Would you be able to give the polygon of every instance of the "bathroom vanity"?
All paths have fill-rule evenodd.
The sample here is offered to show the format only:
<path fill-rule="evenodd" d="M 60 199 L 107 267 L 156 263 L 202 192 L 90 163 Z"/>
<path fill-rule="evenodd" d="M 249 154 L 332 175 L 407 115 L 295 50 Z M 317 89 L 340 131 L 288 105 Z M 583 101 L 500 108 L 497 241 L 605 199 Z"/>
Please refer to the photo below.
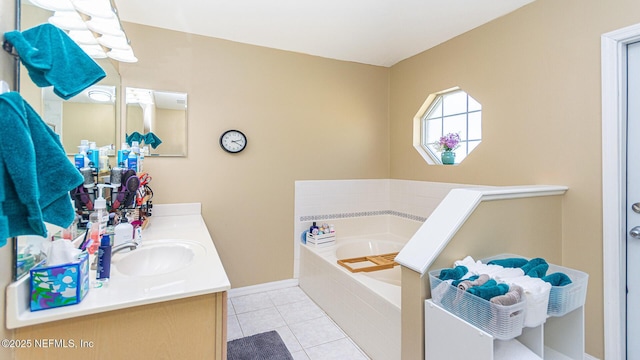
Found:
<path fill-rule="evenodd" d="M 173 205 L 156 205 L 150 225 L 143 231 L 142 246 L 128 253 L 116 253 L 112 259 L 111 278 L 107 286 L 94 288 L 95 271 L 91 273 L 92 287 L 82 302 L 75 305 L 33 312 L 29 310 L 29 278 L 25 277 L 7 287 L 6 327 L 14 330 L 14 353 L 17 360 L 29 359 L 146 358 L 186 359 L 191 358 L 226 359 L 226 344 L 227 294 L 230 284 L 212 240 L 200 213 L 200 204 L 177 204 Z"/>

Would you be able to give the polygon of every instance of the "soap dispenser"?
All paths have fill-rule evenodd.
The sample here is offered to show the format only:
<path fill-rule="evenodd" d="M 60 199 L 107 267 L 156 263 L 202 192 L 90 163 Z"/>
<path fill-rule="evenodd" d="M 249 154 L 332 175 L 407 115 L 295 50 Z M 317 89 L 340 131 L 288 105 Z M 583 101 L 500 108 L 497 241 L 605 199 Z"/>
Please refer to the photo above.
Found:
<path fill-rule="evenodd" d="M 90 239 L 93 241 L 89 249 L 89 254 L 94 254 L 100 245 L 101 237 L 105 234 L 109 217 L 109 214 L 106 208 L 106 201 L 103 196 L 103 190 L 105 186 L 110 187 L 109 185 L 103 184 L 97 184 L 98 190 L 98 197 L 94 203 L 94 212 L 90 214 L 89 221 L 91 222 L 92 226 L 90 230 Z"/>

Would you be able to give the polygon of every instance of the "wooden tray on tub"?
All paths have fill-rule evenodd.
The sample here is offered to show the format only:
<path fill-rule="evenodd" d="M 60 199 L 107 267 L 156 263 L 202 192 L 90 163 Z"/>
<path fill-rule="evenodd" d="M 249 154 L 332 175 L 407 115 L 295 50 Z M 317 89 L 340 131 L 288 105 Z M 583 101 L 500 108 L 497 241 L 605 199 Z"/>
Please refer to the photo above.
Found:
<path fill-rule="evenodd" d="M 395 257 L 399 254 L 396 252 L 392 253 L 377 255 L 373 255 L 343 259 L 338 260 L 337 263 L 342 266 L 348 269 L 351 273 L 362 272 L 369 272 L 387 269 L 390 269 L 399 264 L 394 261 Z M 360 263 L 364 262 L 368 262 L 374 264 L 369 266 L 356 267 L 354 268 L 348 264 Z"/>

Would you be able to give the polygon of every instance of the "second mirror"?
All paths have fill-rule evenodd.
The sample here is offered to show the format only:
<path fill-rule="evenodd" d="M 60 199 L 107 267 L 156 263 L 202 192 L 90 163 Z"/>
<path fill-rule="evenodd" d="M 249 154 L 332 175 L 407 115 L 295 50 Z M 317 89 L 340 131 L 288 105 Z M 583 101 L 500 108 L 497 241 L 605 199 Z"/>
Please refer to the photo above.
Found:
<path fill-rule="evenodd" d="M 149 89 L 126 87 L 126 123 L 125 130 L 127 139 L 141 139 L 140 146 L 149 145 L 150 156 L 187 156 L 187 93 L 160 91 Z M 153 148 L 154 142 L 157 147 Z"/>

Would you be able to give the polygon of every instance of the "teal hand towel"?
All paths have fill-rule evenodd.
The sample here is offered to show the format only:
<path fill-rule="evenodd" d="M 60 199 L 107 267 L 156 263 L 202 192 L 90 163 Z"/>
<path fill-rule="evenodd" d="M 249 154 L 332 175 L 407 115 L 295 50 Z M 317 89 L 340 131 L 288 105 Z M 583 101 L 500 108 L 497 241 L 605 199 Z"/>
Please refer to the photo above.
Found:
<path fill-rule="evenodd" d="M 553 286 L 565 286 L 571 284 L 572 282 L 568 275 L 565 274 L 560 272 L 556 272 L 540 278 L 544 281 L 549 283 Z"/>
<path fill-rule="evenodd" d="M 449 269 L 443 269 L 441 270 L 439 275 L 439 279 L 443 281 L 448 280 L 458 280 L 462 278 L 468 271 L 468 268 L 464 266 L 456 266 L 455 268 Z"/>
<path fill-rule="evenodd" d="M 96 83 L 106 76 L 104 70 L 90 57 L 62 30 L 50 24 L 46 23 L 23 31 L 11 31 L 4 34 L 6 40 L 10 42 L 18 54 L 21 61 L 27 69 L 30 77 L 35 84 L 40 87 L 53 86 L 56 94 L 66 100 L 78 94 L 88 87 Z"/>
<path fill-rule="evenodd" d="M 37 235 L 46 237 L 46 228 L 43 221 L 63 227 L 69 226 L 75 217 L 75 211 L 72 206 L 69 191 L 82 183 L 84 179 L 67 157 L 58 136 L 47 126 L 29 104 L 24 101 L 18 92 L 0 94 L 0 126 L 3 130 L 0 135 L 0 157 L 2 165 L 0 169 L 3 181 L 2 185 L 5 196 L 1 204 L 3 214 L 7 220 L 7 227 L 3 227 L 2 236 Z"/>
<path fill-rule="evenodd" d="M 129 135 L 125 134 L 127 144 L 132 147 L 132 143 L 135 141 L 139 143 L 140 144 L 144 138 L 143 135 L 138 132 L 133 132 L 133 133 Z"/>
<path fill-rule="evenodd" d="M 144 135 L 144 140 L 145 144 L 149 145 L 154 149 L 156 149 L 162 142 L 163 141 L 152 132 L 148 133 Z"/>
<path fill-rule="evenodd" d="M 129 146 L 132 146 L 132 142 L 137 141 L 140 145 L 143 141 L 146 145 L 150 145 L 154 149 L 158 147 L 163 141 L 152 132 L 146 133 L 148 134 L 143 135 L 138 132 L 134 132 L 131 134 L 126 136 L 126 141 Z"/>

